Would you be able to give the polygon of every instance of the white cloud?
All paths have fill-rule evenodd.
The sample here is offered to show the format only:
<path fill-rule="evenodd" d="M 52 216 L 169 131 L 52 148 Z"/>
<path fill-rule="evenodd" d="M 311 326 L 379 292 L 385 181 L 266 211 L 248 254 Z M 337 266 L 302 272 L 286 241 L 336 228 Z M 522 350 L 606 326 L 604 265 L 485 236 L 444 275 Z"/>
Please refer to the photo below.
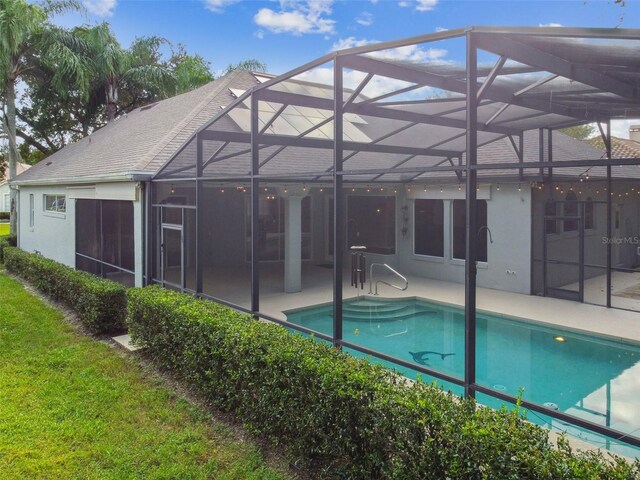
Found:
<path fill-rule="evenodd" d="M 263 8 L 258 11 L 254 17 L 255 23 L 261 27 L 273 33 L 289 33 L 298 36 L 304 34 L 334 34 L 335 21 L 328 17 L 332 12 L 332 0 L 308 0 L 304 1 L 284 0 L 280 0 L 280 11 L 275 11 L 269 8 Z"/>
<path fill-rule="evenodd" d="M 101 17 L 108 17 L 112 16 L 115 8 L 117 4 L 117 0 L 83 0 L 82 2 L 88 12 L 94 15 Z"/>
<path fill-rule="evenodd" d="M 398 60 L 414 62 L 449 63 L 445 58 L 448 53 L 446 49 L 430 48 L 424 48 L 418 45 L 410 45 L 401 47 L 374 52 L 369 55 L 379 58 L 390 60 Z M 378 40 L 362 39 L 357 39 L 353 37 L 346 38 L 337 40 L 332 47 L 333 51 L 351 48 L 378 43 Z"/>
<path fill-rule="evenodd" d="M 361 39 L 357 39 L 354 37 L 348 37 L 346 38 L 337 40 L 332 46 L 331 51 L 334 51 L 347 49 L 362 46 L 371 44 L 377 42 L 374 40 Z"/>
<path fill-rule="evenodd" d="M 371 13 L 364 11 L 354 19 L 359 24 L 365 26 L 369 26 L 373 24 L 373 16 Z"/>
<path fill-rule="evenodd" d="M 416 10 L 421 11 L 430 11 L 434 9 L 438 2 L 438 0 L 418 0 L 417 3 Z"/>
<path fill-rule="evenodd" d="M 410 86 L 411 83 L 391 78 L 375 76 L 366 86 L 362 92 L 362 94 L 370 98 L 375 97 Z M 333 69 L 326 67 L 319 67 L 303 73 L 295 78 L 299 80 L 333 86 Z M 353 70 L 345 70 L 343 76 L 343 83 L 345 88 L 350 89 L 355 89 L 363 80 L 366 76 L 365 73 Z M 403 94 L 403 98 L 427 98 L 433 90 L 431 87 L 422 87 L 422 88 Z"/>
<path fill-rule="evenodd" d="M 545 24 L 539 24 L 539 27 L 562 27 L 563 25 L 559 23 L 549 23 Z"/>
<path fill-rule="evenodd" d="M 415 10 L 422 12 L 429 11 L 433 10 L 437 5 L 439 0 L 416 0 L 415 2 L 407 0 L 402 0 L 398 2 L 399 6 L 403 8 L 407 8 L 415 6 Z"/>
<path fill-rule="evenodd" d="M 255 37 L 261 40 L 264 39 L 264 32 L 263 30 L 259 30 L 254 33 L 254 35 Z"/>
<path fill-rule="evenodd" d="M 204 0 L 204 4 L 207 9 L 215 13 L 219 13 L 223 12 L 226 7 L 230 5 L 238 2 L 240 0 Z"/>

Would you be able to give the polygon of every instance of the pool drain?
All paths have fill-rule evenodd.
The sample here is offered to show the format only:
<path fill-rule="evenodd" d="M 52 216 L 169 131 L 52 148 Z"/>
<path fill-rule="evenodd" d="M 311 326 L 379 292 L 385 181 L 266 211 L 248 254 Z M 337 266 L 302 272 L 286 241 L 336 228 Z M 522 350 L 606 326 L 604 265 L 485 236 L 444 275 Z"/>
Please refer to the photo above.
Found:
<path fill-rule="evenodd" d="M 506 386 L 505 386 L 501 384 L 494 384 L 493 387 L 493 389 L 501 391 L 506 391 Z"/>
<path fill-rule="evenodd" d="M 543 405 L 548 408 L 555 410 L 559 410 L 559 408 L 557 404 L 553 402 L 545 402 Z"/>

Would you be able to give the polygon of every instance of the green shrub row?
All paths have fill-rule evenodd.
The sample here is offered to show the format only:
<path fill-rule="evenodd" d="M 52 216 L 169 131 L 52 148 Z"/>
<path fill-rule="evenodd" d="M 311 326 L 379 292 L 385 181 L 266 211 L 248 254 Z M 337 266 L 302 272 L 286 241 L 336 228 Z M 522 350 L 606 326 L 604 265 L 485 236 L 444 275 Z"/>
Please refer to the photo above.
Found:
<path fill-rule="evenodd" d="M 0 248 L 6 268 L 11 272 L 25 279 L 53 300 L 60 302 L 73 310 L 85 326 L 95 333 L 108 333 L 125 329 L 126 305 L 127 301 L 126 288 L 121 284 L 92 275 L 66 266 L 35 253 L 29 253 L 14 247 L 6 246 Z"/>
<path fill-rule="evenodd" d="M 284 447 L 295 458 L 309 463 L 325 476 L 360 479 L 638 479 L 640 463 L 630 464 L 618 458 L 608 459 L 600 453 L 574 453 L 565 441 L 555 448 L 548 441 L 548 431 L 523 420 L 517 411 L 500 411 L 479 407 L 471 400 L 463 400 L 421 382 L 408 383 L 384 368 L 354 358 L 329 346 L 287 331 L 279 326 L 261 322 L 217 304 L 153 286 L 129 291 L 127 323 L 134 342 L 142 346 L 156 364 L 176 373 L 194 387 L 216 408 L 234 413 L 253 431 Z"/>
<path fill-rule="evenodd" d="M 10 246 L 9 242 L 8 237 L 4 236 L 0 236 L 0 263 L 4 263 L 4 250 L 5 248 Z"/>

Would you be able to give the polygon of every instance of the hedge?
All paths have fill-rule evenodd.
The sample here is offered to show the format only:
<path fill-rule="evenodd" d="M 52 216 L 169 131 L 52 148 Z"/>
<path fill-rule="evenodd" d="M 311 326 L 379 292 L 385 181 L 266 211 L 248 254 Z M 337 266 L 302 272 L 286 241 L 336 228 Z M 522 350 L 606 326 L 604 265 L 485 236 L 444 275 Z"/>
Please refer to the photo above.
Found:
<path fill-rule="evenodd" d="M 408 383 L 392 372 L 363 360 L 359 360 L 329 346 L 287 331 L 281 327 L 258 321 L 217 304 L 154 286 L 129 290 L 127 322 L 132 338 L 156 364 L 175 373 L 198 390 L 211 405 L 221 410 L 234 413 L 253 431 L 284 447 L 289 454 L 314 466 L 323 476 L 362 479 L 622 479 L 636 479 L 640 473 L 640 462 L 631 464 L 617 457 L 607 458 L 601 453 L 574 452 L 563 439 L 556 448 L 549 442 L 548 431 L 523 420 L 517 410 L 499 411 L 477 406 L 471 398 L 464 400 L 422 382 Z"/>
<path fill-rule="evenodd" d="M 66 266 L 35 253 L 28 253 L 15 247 L 6 246 L 1 248 L 4 262 L 7 270 L 25 279 L 50 298 L 63 304 L 72 309 L 76 313 L 83 324 L 94 333 L 107 333 L 124 330 L 125 326 L 126 306 L 127 301 L 126 288 L 121 284 L 86 273 Z"/>
<path fill-rule="evenodd" d="M 11 246 L 10 245 L 10 244 L 7 236 L 3 236 L 1 237 L 0 238 L 0 263 L 4 263 L 4 249 Z"/>

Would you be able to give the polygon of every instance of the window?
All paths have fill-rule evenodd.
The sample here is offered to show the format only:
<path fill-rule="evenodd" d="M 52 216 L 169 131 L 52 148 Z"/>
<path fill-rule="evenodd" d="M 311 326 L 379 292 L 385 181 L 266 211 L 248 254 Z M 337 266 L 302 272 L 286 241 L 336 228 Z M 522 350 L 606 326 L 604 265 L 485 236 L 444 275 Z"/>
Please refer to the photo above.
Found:
<path fill-rule="evenodd" d="M 452 231 L 453 239 L 453 259 L 466 259 L 466 200 L 454 200 L 452 209 L 453 213 L 453 217 L 452 222 L 453 226 Z M 477 200 L 477 260 L 483 262 L 487 262 L 487 202 L 484 200 Z"/>
<path fill-rule="evenodd" d="M 418 255 L 425 255 L 437 257 L 444 257 L 444 203 L 442 200 L 420 199 L 416 199 L 414 205 L 414 253 Z"/>
<path fill-rule="evenodd" d="M 557 202 L 553 200 L 548 200 L 545 205 L 544 215 L 547 216 L 553 217 L 557 216 Z M 558 233 L 558 228 L 556 220 L 545 220 L 546 228 L 546 234 L 554 234 Z"/>
<path fill-rule="evenodd" d="M 76 268 L 132 286 L 134 282 L 133 273 L 134 267 L 134 235 L 133 202 L 124 201 L 92 200 L 78 199 L 76 203 Z"/>
<path fill-rule="evenodd" d="M 369 253 L 395 254 L 395 196 L 349 196 L 347 212 L 347 237 L 348 247 L 359 245 L 366 246 Z"/>
<path fill-rule="evenodd" d="M 29 197 L 29 227 L 32 228 L 34 227 L 34 206 L 35 208 L 34 201 L 34 194 L 30 194 Z"/>
<path fill-rule="evenodd" d="M 591 197 L 587 197 L 585 204 L 585 229 L 595 229 L 595 211 L 593 199 Z"/>
<path fill-rule="evenodd" d="M 66 212 L 66 199 L 65 195 L 44 195 L 44 210 L 48 212 L 55 212 L 62 213 Z"/>
<path fill-rule="evenodd" d="M 3 211 L 8 212 L 10 211 L 10 194 L 4 194 L 4 200 Z"/>
<path fill-rule="evenodd" d="M 564 209 L 564 216 L 578 217 L 579 206 L 576 194 L 572 191 L 568 191 L 565 198 Z M 578 219 L 574 220 L 564 220 L 564 232 L 572 232 L 578 230 Z"/>

